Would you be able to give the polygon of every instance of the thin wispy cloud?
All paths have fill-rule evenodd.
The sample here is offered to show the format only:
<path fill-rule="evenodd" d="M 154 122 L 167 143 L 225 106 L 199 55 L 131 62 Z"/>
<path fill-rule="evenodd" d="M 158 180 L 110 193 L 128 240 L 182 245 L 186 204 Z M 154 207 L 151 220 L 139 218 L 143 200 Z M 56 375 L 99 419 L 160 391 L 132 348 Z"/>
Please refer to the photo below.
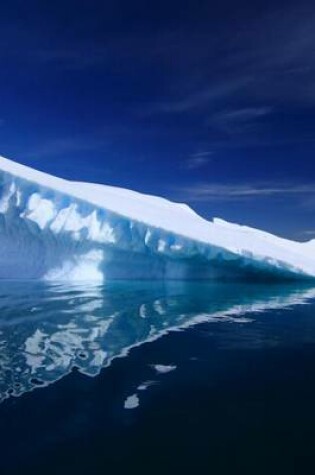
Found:
<path fill-rule="evenodd" d="M 273 108 L 269 106 L 262 107 L 251 107 L 220 111 L 220 112 L 213 116 L 213 119 L 222 124 L 245 123 L 268 115 L 272 112 Z"/>
<path fill-rule="evenodd" d="M 272 111 L 272 107 L 250 107 L 246 108 L 224 111 L 222 111 L 217 117 L 224 121 L 245 121 L 257 118 L 264 116 L 268 114 Z"/>
<path fill-rule="evenodd" d="M 193 154 L 185 160 L 183 164 L 185 169 L 190 170 L 194 170 L 202 168 L 208 164 L 211 160 L 211 155 L 212 157 L 213 152 L 209 151 L 200 151 L 202 152 L 197 152 Z"/>
<path fill-rule="evenodd" d="M 180 188 L 177 188 L 176 193 L 182 197 L 185 196 L 187 200 L 196 202 L 219 201 L 250 200 L 259 198 L 278 197 L 302 196 L 305 197 L 315 196 L 315 183 L 297 185 L 270 183 L 263 183 L 254 185 L 248 184 L 225 184 L 202 183 L 194 185 Z"/>
<path fill-rule="evenodd" d="M 249 21 L 249 28 L 244 28 L 243 20 L 239 18 L 233 24 L 233 36 L 227 26 L 217 30 L 206 23 L 198 28 L 165 28 L 135 35 L 126 32 L 106 40 L 85 38 L 74 44 L 64 44 L 41 47 L 29 51 L 22 57 L 55 68 L 78 70 L 99 66 L 111 74 L 111 64 L 114 64 L 114 71 L 117 75 L 117 63 L 125 71 L 126 64 L 136 70 L 138 66 L 142 72 L 143 64 L 153 65 L 155 71 L 163 71 L 163 84 L 159 90 L 159 96 L 152 103 L 152 97 L 136 105 L 139 115 L 145 116 L 181 114 L 207 110 L 209 115 L 215 118 L 216 114 L 232 114 L 225 117 L 226 122 L 249 121 L 262 117 L 265 106 L 256 105 L 267 103 L 273 106 L 293 104 L 304 105 L 315 104 L 315 47 L 314 12 L 296 6 L 282 8 L 267 8 L 265 13 Z M 233 99 L 237 95 L 240 100 L 241 108 L 229 111 L 226 110 L 227 100 Z M 23 41 L 20 47 L 23 51 Z"/>
<path fill-rule="evenodd" d="M 263 106 L 259 107 L 250 107 L 234 109 L 223 110 L 217 113 L 213 114 L 207 122 L 207 124 L 216 127 L 221 130 L 229 134 L 232 134 L 246 131 L 250 129 L 253 130 L 254 126 L 260 125 L 260 120 L 271 114 L 273 112 L 273 108 L 269 106 Z"/>
<path fill-rule="evenodd" d="M 205 52 L 205 44 L 211 45 L 214 40 L 210 30 L 203 35 L 187 34 L 191 43 L 186 55 L 181 55 L 179 50 L 186 51 L 184 40 L 178 32 L 178 44 L 168 49 L 166 44 L 159 52 L 159 60 L 166 62 L 172 50 L 174 55 L 173 61 L 178 68 L 170 78 L 164 97 L 160 97 L 156 102 L 147 104 L 143 115 L 166 114 L 184 114 L 207 110 L 211 121 L 220 120 L 227 131 L 231 131 L 233 125 L 237 123 L 248 124 L 272 113 L 274 109 L 284 106 L 307 107 L 315 104 L 315 48 L 314 11 L 308 13 L 297 7 L 270 11 L 251 23 L 251 28 L 244 30 L 244 25 L 236 23 L 233 37 L 228 30 L 220 32 L 221 56 L 212 58 L 211 47 Z M 236 95 L 241 106 L 235 109 L 227 109 L 227 100 L 233 101 Z"/>
<path fill-rule="evenodd" d="M 168 114 L 173 114 L 189 112 L 199 109 L 204 109 L 210 106 L 208 105 L 219 100 L 228 97 L 237 91 L 245 87 L 251 80 L 249 77 L 243 77 L 236 80 L 226 81 L 216 84 L 216 83 L 201 90 L 191 92 L 184 96 L 166 101 L 157 102 L 149 105 L 143 111 L 144 115 L 150 115 L 163 113 Z"/>

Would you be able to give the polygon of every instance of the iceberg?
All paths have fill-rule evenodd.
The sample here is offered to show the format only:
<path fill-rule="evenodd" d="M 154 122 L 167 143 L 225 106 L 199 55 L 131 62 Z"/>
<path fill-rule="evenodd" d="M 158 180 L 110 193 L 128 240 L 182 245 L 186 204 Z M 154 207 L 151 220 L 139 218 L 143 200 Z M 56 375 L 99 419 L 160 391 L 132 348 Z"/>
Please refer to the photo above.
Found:
<path fill-rule="evenodd" d="M 204 220 L 187 205 L 117 187 L 64 180 L 0 157 L 0 279 L 39 279 L 49 281 L 95 281 L 100 282 L 113 279 L 179 279 L 229 280 L 310 279 L 315 278 L 315 240 L 304 243 L 287 240 L 263 231 L 215 218 L 211 221 Z"/>

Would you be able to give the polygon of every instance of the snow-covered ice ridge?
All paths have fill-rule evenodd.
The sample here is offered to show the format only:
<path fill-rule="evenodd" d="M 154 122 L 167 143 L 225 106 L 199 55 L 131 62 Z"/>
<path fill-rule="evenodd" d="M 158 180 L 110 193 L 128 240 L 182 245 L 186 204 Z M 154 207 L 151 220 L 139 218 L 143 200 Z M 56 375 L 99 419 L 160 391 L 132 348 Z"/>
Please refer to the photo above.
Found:
<path fill-rule="evenodd" d="M 0 278 L 21 279 L 72 280 L 97 280 L 133 278 L 162 279 L 260 279 L 315 278 L 315 240 L 304 243 L 290 241 L 256 229 L 227 222 L 216 218 L 211 221 L 204 220 L 185 204 L 174 203 L 165 199 L 111 186 L 67 181 L 19 164 L 0 156 Z"/>

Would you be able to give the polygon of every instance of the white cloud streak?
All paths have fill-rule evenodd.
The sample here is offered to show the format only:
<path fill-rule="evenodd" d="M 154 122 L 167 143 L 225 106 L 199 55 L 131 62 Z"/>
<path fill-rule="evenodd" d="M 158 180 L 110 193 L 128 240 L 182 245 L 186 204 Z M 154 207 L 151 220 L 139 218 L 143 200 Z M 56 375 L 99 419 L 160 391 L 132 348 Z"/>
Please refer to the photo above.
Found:
<path fill-rule="evenodd" d="M 211 161 L 211 157 L 212 153 L 211 151 L 204 151 L 202 152 L 198 152 L 193 154 L 188 158 L 185 160 L 184 164 L 184 168 L 188 170 L 200 169 L 201 168 L 205 166 Z"/>
<path fill-rule="evenodd" d="M 221 184 L 202 183 L 177 189 L 177 193 L 181 195 L 181 197 L 185 196 L 187 200 L 197 202 L 218 201 L 249 200 L 257 198 L 279 197 L 302 196 L 308 197 L 311 195 L 315 196 L 315 183 L 297 185 L 269 183 L 271 184 L 258 184 L 254 185 L 248 184 Z"/>

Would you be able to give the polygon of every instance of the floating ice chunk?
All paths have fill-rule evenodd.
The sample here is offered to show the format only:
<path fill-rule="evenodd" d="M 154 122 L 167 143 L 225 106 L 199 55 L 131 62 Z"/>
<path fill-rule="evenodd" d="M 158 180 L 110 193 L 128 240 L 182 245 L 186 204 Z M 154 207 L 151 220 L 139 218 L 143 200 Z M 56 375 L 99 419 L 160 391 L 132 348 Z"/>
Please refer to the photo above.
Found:
<path fill-rule="evenodd" d="M 178 367 L 175 365 L 166 365 L 157 364 L 152 366 L 156 371 L 157 373 L 164 374 L 168 373 L 175 370 Z"/>
<path fill-rule="evenodd" d="M 150 387 L 154 385 L 158 384 L 157 381 L 146 381 L 142 383 L 137 387 L 137 390 L 141 391 L 145 391 L 146 390 Z"/>
<path fill-rule="evenodd" d="M 130 410 L 130 409 L 134 409 L 138 407 L 139 405 L 139 399 L 137 395 L 138 394 L 134 394 L 127 397 L 124 403 L 124 408 Z"/>

